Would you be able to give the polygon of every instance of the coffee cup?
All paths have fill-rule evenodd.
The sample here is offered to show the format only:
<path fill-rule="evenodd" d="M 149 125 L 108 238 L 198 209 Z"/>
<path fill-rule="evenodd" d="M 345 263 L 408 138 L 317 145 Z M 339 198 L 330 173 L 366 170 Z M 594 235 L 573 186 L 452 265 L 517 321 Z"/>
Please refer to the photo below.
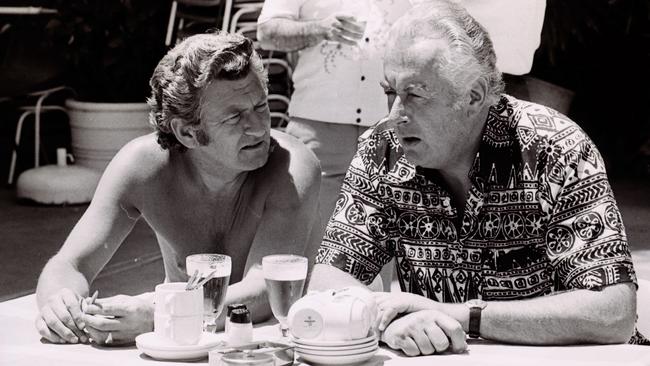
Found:
<path fill-rule="evenodd" d="M 166 283 L 160 284 L 155 287 L 155 293 L 154 297 L 155 307 L 155 313 L 162 313 L 177 316 L 187 316 L 201 314 L 203 313 L 203 289 L 202 287 L 189 291 L 185 290 L 186 283 L 182 282 L 176 282 L 174 283 Z"/>
<path fill-rule="evenodd" d="M 203 310 L 203 287 L 188 291 L 184 289 L 187 283 L 181 282 L 176 283 L 168 283 L 156 285 L 154 299 L 155 303 L 154 314 L 154 333 L 159 336 L 162 340 L 175 345 L 193 345 L 198 343 L 202 334 Z"/>

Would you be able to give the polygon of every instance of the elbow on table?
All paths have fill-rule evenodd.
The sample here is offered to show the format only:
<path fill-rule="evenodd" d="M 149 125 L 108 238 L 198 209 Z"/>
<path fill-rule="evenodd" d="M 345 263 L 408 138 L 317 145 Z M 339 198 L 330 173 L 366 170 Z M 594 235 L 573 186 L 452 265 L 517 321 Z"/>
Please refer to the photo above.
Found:
<path fill-rule="evenodd" d="M 589 337 L 596 343 L 606 344 L 627 343 L 634 333 L 636 324 L 636 297 L 634 291 L 625 291 L 620 294 L 617 302 L 610 307 L 605 311 L 601 312 L 600 319 L 592 324 L 593 333 Z"/>

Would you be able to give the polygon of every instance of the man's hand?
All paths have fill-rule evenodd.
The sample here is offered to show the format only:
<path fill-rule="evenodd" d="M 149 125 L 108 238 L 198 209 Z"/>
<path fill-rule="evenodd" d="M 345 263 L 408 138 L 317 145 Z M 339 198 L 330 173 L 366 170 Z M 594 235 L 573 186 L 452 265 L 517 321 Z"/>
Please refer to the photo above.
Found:
<path fill-rule="evenodd" d="M 153 304 L 138 297 L 123 295 L 118 295 L 109 298 L 99 299 L 92 305 L 89 305 L 83 318 L 86 325 L 86 330 L 95 343 L 102 345 L 122 345 L 132 343 L 137 335 L 153 330 L 153 315 L 154 309 Z"/>
<path fill-rule="evenodd" d="M 356 45 L 358 40 L 362 39 L 365 29 L 365 25 L 361 25 L 359 21 L 355 17 L 342 14 L 334 14 L 320 21 L 320 25 L 325 29 L 325 39 L 331 41 L 337 42 L 350 45 Z"/>
<path fill-rule="evenodd" d="M 63 288 L 49 297 L 45 305 L 41 308 L 35 324 L 38 331 L 41 336 L 51 342 L 56 343 L 76 343 L 80 342 L 84 343 L 88 342 L 88 338 L 83 331 L 85 325 L 80 303 L 83 298 L 78 294 L 67 288 Z"/>
<path fill-rule="evenodd" d="M 466 335 L 458 321 L 436 310 L 424 310 L 409 314 L 393 321 L 381 335 L 381 340 L 393 349 L 401 349 L 407 356 L 427 355 L 444 352 L 448 349 L 455 353 L 460 353 L 467 350 Z"/>
<path fill-rule="evenodd" d="M 377 306 L 378 313 L 377 316 L 377 327 L 379 331 L 384 331 L 394 318 L 400 314 L 405 313 L 410 313 L 423 310 L 428 310 L 437 309 L 436 302 L 422 296 L 410 293 L 402 292 L 397 293 L 385 292 L 375 292 L 374 295 Z"/>

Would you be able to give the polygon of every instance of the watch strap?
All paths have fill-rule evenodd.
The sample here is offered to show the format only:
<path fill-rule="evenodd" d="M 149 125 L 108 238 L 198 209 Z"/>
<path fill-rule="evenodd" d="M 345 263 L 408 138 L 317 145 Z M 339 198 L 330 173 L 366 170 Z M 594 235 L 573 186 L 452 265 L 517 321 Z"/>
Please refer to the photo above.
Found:
<path fill-rule="evenodd" d="M 468 310 L 470 310 L 469 315 L 469 327 L 468 325 L 469 330 L 468 335 L 472 338 L 480 338 L 480 324 L 481 318 L 482 308 L 478 306 L 473 306 Z"/>

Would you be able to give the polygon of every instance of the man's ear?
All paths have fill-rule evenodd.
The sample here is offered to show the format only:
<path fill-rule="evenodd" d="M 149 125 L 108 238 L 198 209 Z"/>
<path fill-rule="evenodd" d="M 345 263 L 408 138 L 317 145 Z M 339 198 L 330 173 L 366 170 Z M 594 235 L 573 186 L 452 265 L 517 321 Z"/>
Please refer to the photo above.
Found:
<path fill-rule="evenodd" d="M 487 81 L 484 77 L 479 77 L 473 84 L 469 92 L 469 101 L 467 110 L 468 116 L 472 116 L 477 114 L 481 112 L 487 100 L 488 88 Z"/>
<path fill-rule="evenodd" d="M 175 136 L 180 143 L 186 147 L 190 149 L 199 146 L 199 143 L 197 139 L 197 129 L 195 125 L 191 125 L 178 118 L 172 118 L 170 125 L 172 130 Z"/>

